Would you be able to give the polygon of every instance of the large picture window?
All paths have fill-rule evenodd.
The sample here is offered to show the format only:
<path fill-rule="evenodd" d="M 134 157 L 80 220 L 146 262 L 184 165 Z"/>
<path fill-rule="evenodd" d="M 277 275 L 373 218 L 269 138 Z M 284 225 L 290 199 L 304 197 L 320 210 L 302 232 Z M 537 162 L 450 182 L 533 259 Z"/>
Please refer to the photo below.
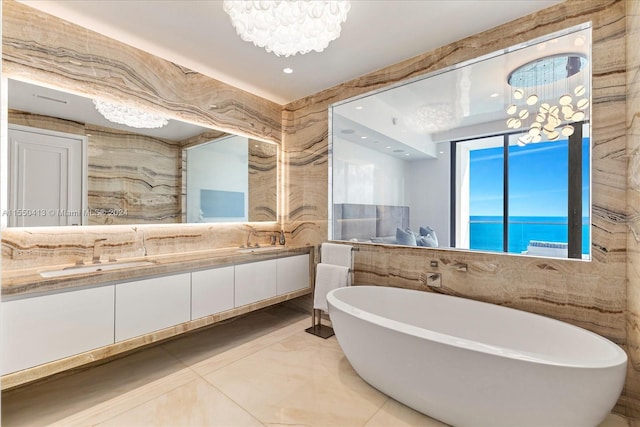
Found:
<path fill-rule="evenodd" d="M 589 183 L 590 157 L 590 146 L 587 123 L 579 131 L 565 139 L 522 145 L 516 143 L 523 133 L 505 134 L 452 142 L 452 150 L 455 154 L 455 165 L 452 169 L 452 182 L 456 182 L 455 194 L 452 198 L 452 211 L 456 215 L 455 225 L 452 229 L 452 240 L 457 248 L 559 257 L 588 258 L 590 251 L 590 187 Z M 570 152 L 579 154 L 578 161 L 570 161 Z M 577 150 L 569 150 L 573 145 L 580 145 Z"/>

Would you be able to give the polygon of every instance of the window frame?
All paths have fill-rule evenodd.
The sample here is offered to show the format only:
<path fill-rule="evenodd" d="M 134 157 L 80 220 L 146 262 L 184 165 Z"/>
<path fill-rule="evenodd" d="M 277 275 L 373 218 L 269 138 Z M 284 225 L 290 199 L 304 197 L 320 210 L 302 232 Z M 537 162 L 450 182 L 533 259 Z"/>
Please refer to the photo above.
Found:
<path fill-rule="evenodd" d="M 568 209 L 567 213 L 568 227 L 567 235 L 568 251 L 567 259 L 582 259 L 582 220 L 583 216 L 582 209 L 583 200 L 582 195 L 582 153 L 583 129 L 584 125 L 590 126 L 589 120 L 573 123 L 575 131 L 568 139 L 568 192 Z M 450 141 L 450 180 L 451 184 L 450 193 L 450 241 L 455 246 L 457 234 L 457 192 L 458 188 L 457 175 L 457 148 L 459 143 L 494 137 L 503 137 L 503 208 L 502 212 L 503 218 L 503 253 L 509 253 L 509 141 L 510 136 L 526 133 L 523 129 L 518 131 L 502 132 Z M 588 216 L 591 220 L 591 211 Z"/>

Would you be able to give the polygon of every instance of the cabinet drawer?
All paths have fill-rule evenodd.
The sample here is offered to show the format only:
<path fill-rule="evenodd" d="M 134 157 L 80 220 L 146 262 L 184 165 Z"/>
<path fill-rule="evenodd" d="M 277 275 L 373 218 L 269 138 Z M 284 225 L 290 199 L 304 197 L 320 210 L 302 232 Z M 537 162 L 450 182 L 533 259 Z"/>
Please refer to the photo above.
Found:
<path fill-rule="evenodd" d="M 190 273 L 179 274 L 124 283 L 116 285 L 115 318 L 115 342 L 121 341 L 189 321 L 191 304 L 190 285 L 191 277 Z"/>
<path fill-rule="evenodd" d="M 310 287 L 309 279 L 310 275 L 309 254 L 295 256 L 280 258 L 277 261 L 277 295 L 289 293 L 298 290 Z"/>
<path fill-rule="evenodd" d="M 276 276 L 277 264 L 276 260 L 269 260 L 265 261 L 261 261 L 245 264 L 235 265 L 235 306 L 238 307 L 269 298 L 276 295 Z"/>
<path fill-rule="evenodd" d="M 114 343 L 114 285 L 46 295 L 3 302 L 1 306 L 2 354 L 2 375 L 14 372 L 77 354 Z"/>
<path fill-rule="evenodd" d="M 192 280 L 191 320 L 196 319 L 224 311 L 234 308 L 234 266 L 227 266 L 208 270 L 196 271 L 192 273 Z"/>

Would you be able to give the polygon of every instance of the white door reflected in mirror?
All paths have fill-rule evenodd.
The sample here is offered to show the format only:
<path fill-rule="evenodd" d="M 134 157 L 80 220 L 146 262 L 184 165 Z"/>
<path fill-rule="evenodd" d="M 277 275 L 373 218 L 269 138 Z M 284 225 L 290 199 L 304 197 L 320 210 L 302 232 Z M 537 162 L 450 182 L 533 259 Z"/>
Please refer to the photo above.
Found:
<path fill-rule="evenodd" d="M 82 191 L 86 181 L 85 168 L 86 156 L 86 137 L 56 132 L 45 132 L 39 129 L 17 126 L 12 126 L 8 129 L 10 158 L 9 165 L 9 200 L 8 209 L 3 213 L 6 218 L 8 226 L 17 226 L 21 227 L 42 226 L 84 225 L 86 216 Z"/>

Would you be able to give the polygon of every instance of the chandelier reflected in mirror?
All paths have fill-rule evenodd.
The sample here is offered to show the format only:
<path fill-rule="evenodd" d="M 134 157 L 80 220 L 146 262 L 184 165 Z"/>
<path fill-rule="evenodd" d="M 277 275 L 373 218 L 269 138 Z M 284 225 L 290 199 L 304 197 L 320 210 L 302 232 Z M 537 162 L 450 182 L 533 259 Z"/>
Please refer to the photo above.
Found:
<path fill-rule="evenodd" d="M 460 123 L 462 118 L 460 112 L 450 103 L 437 103 L 419 106 L 416 111 L 405 119 L 405 124 L 413 130 L 420 133 L 427 133 L 442 132 L 457 127 Z"/>
<path fill-rule="evenodd" d="M 320 52 L 324 50 L 330 42 L 338 38 L 341 32 L 341 26 L 346 20 L 350 7 L 350 2 L 346 0 L 334 0 L 330 1 L 314 0 L 260 0 L 256 1 L 226 0 L 222 3 L 224 11 L 230 16 L 231 22 L 237 33 L 244 41 L 253 42 L 256 46 L 261 47 L 277 56 L 292 56 L 298 53 L 303 54 L 313 51 Z"/>
<path fill-rule="evenodd" d="M 544 138 L 549 141 L 556 141 L 562 136 L 569 137 L 574 131 L 573 124 L 585 120 L 587 110 L 590 104 L 586 80 L 588 63 L 587 59 L 583 54 L 571 53 L 543 57 L 520 66 L 508 76 L 507 82 L 513 89 L 511 93 L 511 103 L 505 111 L 510 116 L 507 120 L 507 128 L 512 129 L 528 128 L 527 133 L 517 140 L 518 145 L 541 142 Z"/>
<path fill-rule="evenodd" d="M 145 129 L 159 128 L 165 126 L 168 122 L 167 118 L 131 107 L 127 106 L 94 99 L 93 102 L 98 112 L 106 119 L 114 123 L 121 124 L 131 127 Z"/>

